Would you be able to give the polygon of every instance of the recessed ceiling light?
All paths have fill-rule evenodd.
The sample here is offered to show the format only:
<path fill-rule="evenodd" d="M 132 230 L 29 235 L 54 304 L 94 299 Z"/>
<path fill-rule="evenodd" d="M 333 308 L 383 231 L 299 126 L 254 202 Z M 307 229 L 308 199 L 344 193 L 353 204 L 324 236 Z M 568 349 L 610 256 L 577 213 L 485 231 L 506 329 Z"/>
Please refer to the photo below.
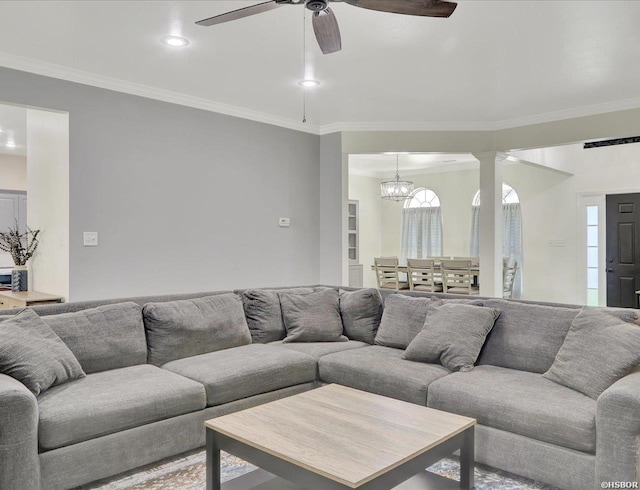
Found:
<path fill-rule="evenodd" d="M 184 47 L 188 45 L 190 43 L 188 39 L 178 36 L 166 36 L 162 38 L 162 42 L 167 45 L 174 47 Z"/>
<path fill-rule="evenodd" d="M 303 79 L 305 80 L 301 80 L 298 82 L 300 86 L 307 88 L 311 88 L 316 87 L 320 85 L 320 83 L 318 80 L 310 79 Z"/>

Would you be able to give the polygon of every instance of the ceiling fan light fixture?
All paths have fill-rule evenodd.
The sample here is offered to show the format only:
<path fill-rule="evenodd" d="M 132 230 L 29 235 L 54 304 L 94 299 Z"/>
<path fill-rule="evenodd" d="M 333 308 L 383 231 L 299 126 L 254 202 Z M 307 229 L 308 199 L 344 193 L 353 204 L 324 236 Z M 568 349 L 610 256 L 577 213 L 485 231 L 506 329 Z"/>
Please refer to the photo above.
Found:
<path fill-rule="evenodd" d="M 316 12 L 320 12 L 325 10 L 328 8 L 328 4 L 327 0 L 308 0 L 305 5 L 306 8 L 312 11 Z"/>
<path fill-rule="evenodd" d="M 166 36 L 162 38 L 162 42 L 167 45 L 173 47 L 185 47 L 190 44 L 189 40 L 183 37 L 177 36 Z"/>
<path fill-rule="evenodd" d="M 321 84 L 318 80 L 312 79 L 303 79 L 298 82 L 299 85 L 305 88 L 313 88 L 317 87 Z"/>

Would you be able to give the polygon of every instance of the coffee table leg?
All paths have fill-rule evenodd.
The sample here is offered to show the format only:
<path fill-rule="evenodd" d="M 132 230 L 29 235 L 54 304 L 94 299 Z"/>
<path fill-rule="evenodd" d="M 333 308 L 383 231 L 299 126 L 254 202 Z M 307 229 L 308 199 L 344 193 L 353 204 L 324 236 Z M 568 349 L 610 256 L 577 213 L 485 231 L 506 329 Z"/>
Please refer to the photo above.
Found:
<path fill-rule="evenodd" d="M 460 450 L 460 487 L 465 490 L 474 489 L 474 468 L 475 464 L 474 447 L 474 427 L 471 427 L 463 432 L 463 444 Z"/>
<path fill-rule="evenodd" d="M 215 441 L 215 435 L 213 430 L 206 428 L 206 490 L 221 490 L 220 472 L 220 451 Z"/>

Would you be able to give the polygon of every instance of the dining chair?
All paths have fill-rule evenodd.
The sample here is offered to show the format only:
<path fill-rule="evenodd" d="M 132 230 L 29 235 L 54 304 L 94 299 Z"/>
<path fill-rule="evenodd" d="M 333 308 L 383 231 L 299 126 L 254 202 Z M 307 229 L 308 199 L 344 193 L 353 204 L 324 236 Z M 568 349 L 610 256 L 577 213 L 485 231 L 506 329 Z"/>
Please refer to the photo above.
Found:
<path fill-rule="evenodd" d="M 440 264 L 442 260 L 447 260 L 451 259 L 451 256 L 430 256 L 425 258 L 434 260 L 436 268 L 439 271 Z"/>
<path fill-rule="evenodd" d="M 509 258 L 503 258 L 503 298 L 511 299 L 513 296 L 513 292 L 515 277 L 517 270 L 517 261 L 513 259 Z"/>
<path fill-rule="evenodd" d="M 436 267 L 436 263 L 434 259 L 407 259 L 407 276 L 410 290 L 414 291 L 443 292 L 442 280 L 440 276 L 440 272 L 439 267 Z"/>
<path fill-rule="evenodd" d="M 479 295 L 479 288 L 473 284 L 474 278 L 471 270 L 472 264 L 472 260 L 443 260 L 441 263 L 441 270 L 443 285 L 443 289 L 444 293 L 457 294 Z"/>
<path fill-rule="evenodd" d="M 474 266 L 478 266 L 480 261 L 479 257 L 459 256 L 455 256 L 451 258 L 454 260 L 467 260 L 471 261 L 473 267 Z"/>
<path fill-rule="evenodd" d="M 399 271 L 398 269 L 399 261 L 397 257 L 378 257 L 374 259 L 374 265 L 378 287 L 387 289 L 404 290 L 409 289 L 409 285 L 408 282 L 400 281 Z"/>

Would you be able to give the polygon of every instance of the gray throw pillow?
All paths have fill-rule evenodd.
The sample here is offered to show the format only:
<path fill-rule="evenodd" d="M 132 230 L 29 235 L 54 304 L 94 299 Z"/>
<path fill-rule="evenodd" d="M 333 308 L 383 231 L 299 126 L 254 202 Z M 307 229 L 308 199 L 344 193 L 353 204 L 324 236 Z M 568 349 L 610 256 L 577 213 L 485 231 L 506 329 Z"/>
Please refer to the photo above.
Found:
<path fill-rule="evenodd" d="M 8 375 L 23 383 L 33 394 L 37 396 L 49 388 L 85 376 L 80 364 L 71 351 L 55 333 L 33 310 L 25 309 L 9 319 L 3 321 L 0 325 L 0 373 Z"/>
<path fill-rule="evenodd" d="M 238 295 L 230 293 L 188 300 L 144 304 L 143 315 L 146 332 L 148 349 L 148 363 L 159 366 L 174 360 L 185 358 L 251 343 L 251 336 L 245 318 L 241 300 Z"/>
<path fill-rule="evenodd" d="M 388 347 L 406 349 L 409 344 L 422 329 L 426 318 L 429 307 L 432 303 L 431 298 L 417 297 L 412 297 L 399 294 L 391 294 L 385 299 L 384 310 L 379 328 L 375 338 L 375 344 Z"/>
<path fill-rule="evenodd" d="M 640 365 L 640 327 L 633 323 L 628 323 L 615 316 L 594 308 L 583 308 L 573 321 L 565 339 L 551 367 L 543 376 L 557 383 L 581 392 L 596 400 L 605 389 Z"/>
<path fill-rule="evenodd" d="M 306 295 L 302 295 L 278 292 L 287 334 L 284 343 L 297 342 L 325 342 L 348 341 L 348 339 L 342 335 L 343 329 L 339 308 L 338 291 L 330 288 Z"/>
<path fill-rule="evenodd" d="M 438 363 L 452 371 L 468 371 L 472 370 L 487 336 L 493 327 L 496 320 L 500 314 L 499 310 L 466 304 L 454 303 L 450 303 L 429 308 L 422 331 L 414 338 L 405 351 L 403 358 L 408 360 L 421 362 Z"/>
<path fill-rule="evenodd" d="M 310 294 L 318 289 L 310 288 L 292 288 L 290 289 L 271 290 L 261 289 L 250 289 L 242 292 L 242 298 L 246 319 L 252 338 L 253 343 L 266 343 L 284 339 L 286 335 L 286 331 L 282 317 L 280 302 L 278 296 L 278 292 L 294 294 Z"/>
<path fill-rule="evenodd" d="M 478 365 L 490 365 L 543 374 L 550 368 L 558 352 L 564 341 L 572 322 L 580 311 L 578 308 L 571 308 L 523 303 L 514 300 L 490 299 L 485 301 L 485 306 L 498 309 L 501 313 L 488 337 L 478 360 Z"/>
<path fill-rule="evenodd" d="M 433 301 L 432 306 L 441 306 L 445 304 L 463 304 L 477 306 L 484 306 L 486 300 L 457 298 L 451 299 L 446 299 L 439 297 L 432 296 L 431 298 Z"/>
<path fill-rule="evenodd" d="M 381 296 L 378 290 L 373 288 L 351 291 L 339 290 L 339 303 L 345 335 L 350 339 L 365 342 L 369 344 L 373 344 L 382 317 L 383 309 L 383 304 Z"/>
<path fill-rule="evenodd" d="M 43 316 L 43 320 L 63 341 L 70 349 L 78 360 L 87 374 L 147 363 L 147 346 L 141 306 L 132 302 L 115 304 L 105 305 L 76 312 Z"/>

